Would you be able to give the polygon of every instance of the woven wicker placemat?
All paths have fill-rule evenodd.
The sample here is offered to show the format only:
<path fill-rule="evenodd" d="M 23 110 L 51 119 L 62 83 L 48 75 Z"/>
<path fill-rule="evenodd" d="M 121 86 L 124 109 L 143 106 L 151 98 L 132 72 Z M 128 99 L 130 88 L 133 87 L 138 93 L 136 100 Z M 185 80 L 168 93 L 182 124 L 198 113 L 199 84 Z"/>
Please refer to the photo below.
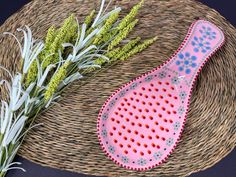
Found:
<path fill-rule="evenodd" d="M 186 176 L 194 172 L 205 169 L 213 165 L 224 157 L 236 146 L 236 123 L 235 119 L 236 111 L 236 30 L 219 13 L 200 3 L 189 0 L 147 0 L 139 15 L 141 19 L 135 33 L 145 38 L 158 35 L 159 39 L 156 43 L 140 54 L 100 72 L 86 80 L 77 82 L 70 86 L 63 95 L 63 99 L 51 109 L 37 118 L 36 123 L 43 123 L 43 125 L 33 129 L 27 137 L 20 151 L 20 155 L 32 161 L 43 165 L 87 174 L 115 176 Z M 191 100 L 190 109 L 182 138 L 170 158 L 163 164 L 151 170 L 144 172 L 130 171 L 117 166 L 105 156 L 99 145 L 96 133 L 96 126 L 98 111 L 113 91 L 131 79 L 156 67 L 171 56 L 183 40 L 190 25 L 198 17 L 207 19 L 222 28 L 226 36 L 226 43 L 222 49 L 216 53 L 204 67 L 196 83 Z M 30 26 L 37 38 L 42 38 L 49 27 L 54 24 L 58 25 L 74 11 L 80 21 L 94 8 L 99 7 L 99 1 L 89 0 L 80 1 L 72 0 L 48 1 L 36 0 L 31 2 L 7 20 L 4 25 L 0 27 L 0 32 L 7 31 L 15 32 L 16 28 L 26 24 Z M 0 39 L 1 44 L 0 53 L 0 63 L 14 72 L 19 59 L 19 51 L 15 42 L 11 39 Z M 137 1 L 117 1 L 113 2 L 123 7 L 125 14 Z"/>

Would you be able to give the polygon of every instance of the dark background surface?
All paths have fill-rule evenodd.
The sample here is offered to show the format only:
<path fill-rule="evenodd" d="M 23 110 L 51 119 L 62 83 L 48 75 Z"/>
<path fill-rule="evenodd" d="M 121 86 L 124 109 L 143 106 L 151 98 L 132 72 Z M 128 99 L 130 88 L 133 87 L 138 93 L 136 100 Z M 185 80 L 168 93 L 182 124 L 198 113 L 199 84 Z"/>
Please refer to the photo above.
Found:
<path fill-rule="evenodd" d="M 40 166 L 22 158 L 17 156 L 16 161 L 22 162 L 22 167 L 28 171 L 25 173 L 17 170 L 13 170 L 8 173 L 7 177 L 86 177 L 86 175 L 68 172 L 50 168 Z M 193 174 L 189 177 L 236 177 L 236 148 L 235 150 L 228 155 L 228 156 L 212 167 L 204 171 Z M 214 0 L 199 0 L 203 3 L 215 9 L 219 12 L 235 26 L 236 26 L 236 11 L 235 13 L 236 1 L 234 0 L 226 0 L 222 1 L 218 0 L 212 1 Z M 0 0 L 0 24 L 2 24 L 10 15 L 14 13 L 29 1 L 27 0 Z"/>

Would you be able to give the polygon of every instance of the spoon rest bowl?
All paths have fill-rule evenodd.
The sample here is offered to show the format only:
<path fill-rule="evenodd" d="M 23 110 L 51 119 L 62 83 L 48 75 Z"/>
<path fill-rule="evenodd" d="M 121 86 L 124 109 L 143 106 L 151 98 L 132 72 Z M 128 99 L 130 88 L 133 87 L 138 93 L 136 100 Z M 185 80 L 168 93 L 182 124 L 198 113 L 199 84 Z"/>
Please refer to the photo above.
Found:
<path fill-rule="evenodd" d="M 195 81 L 201 69 L 206 62 L 224 43 L 224 34 L 220 29 L 210 22 L 203 20 L 198 20 L 192 24 L 185 39 L 179 48 L 170 59 L 155 69 L 131 81 L 123 86 L 112 94 L 102 107 L 99 114 L 97 127 L 98 131 L 98 137 L 103 150 L 107 155 L 110 158 L 117 164 L 128 169 L 137 170 L 147 170 L 160 164 L 167 159 L 175 147 L 180 138 L 185 122 L 188 110 L 192 89 Z"/>

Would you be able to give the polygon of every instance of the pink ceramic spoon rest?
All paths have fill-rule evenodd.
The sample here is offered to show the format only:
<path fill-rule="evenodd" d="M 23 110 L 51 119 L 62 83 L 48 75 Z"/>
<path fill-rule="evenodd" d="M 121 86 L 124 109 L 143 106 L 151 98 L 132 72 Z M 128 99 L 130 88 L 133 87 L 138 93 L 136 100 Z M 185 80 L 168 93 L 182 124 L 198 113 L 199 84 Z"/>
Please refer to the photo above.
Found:
<path fill-rule="evenodd" d="M 123 167 L 135 170 L 146 170 L 154 167 L 163 162 L 174 149 L 180 137 L 185 122 L 192 90 L 194 83 L 201 69 L 206 62 L 224 43 L 224 35 L 220 29 L 210 22 L 202 20 L 198 20 L 192 24 L 184 41 L 172 57 L 166 62 L 157 68 L 131 81 L 113 93 L 102 107 L 98 117 L 98 137 L 103 150 L 114 162 Z"/>

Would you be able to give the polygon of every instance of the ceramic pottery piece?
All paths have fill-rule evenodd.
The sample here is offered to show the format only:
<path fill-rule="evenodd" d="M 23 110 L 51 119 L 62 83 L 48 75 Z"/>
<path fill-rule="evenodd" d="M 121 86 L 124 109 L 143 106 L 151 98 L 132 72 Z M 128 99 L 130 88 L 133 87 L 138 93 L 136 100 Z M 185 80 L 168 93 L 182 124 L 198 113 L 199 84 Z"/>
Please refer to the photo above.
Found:
<path fill-rule="evenodd" d="M 156 166 L 162 163 L 174 149 L 181 135 L 185 122 L 188 110 L 192 89 L 195 81 L 201 69 L 208 59 L 223 45 L 224 39 L 224 35 L 220 29 L 210 22 L 202 20 L 198 20 L 192 24 L 185 39 L 180 47 L 170 59 L 157 68 L 129 82 L 113 93 L 103 106 L 98 117 L 98 137 L 103 150 L 115 163 L 123 167 L 134 170 L 147 170 Z"/>

